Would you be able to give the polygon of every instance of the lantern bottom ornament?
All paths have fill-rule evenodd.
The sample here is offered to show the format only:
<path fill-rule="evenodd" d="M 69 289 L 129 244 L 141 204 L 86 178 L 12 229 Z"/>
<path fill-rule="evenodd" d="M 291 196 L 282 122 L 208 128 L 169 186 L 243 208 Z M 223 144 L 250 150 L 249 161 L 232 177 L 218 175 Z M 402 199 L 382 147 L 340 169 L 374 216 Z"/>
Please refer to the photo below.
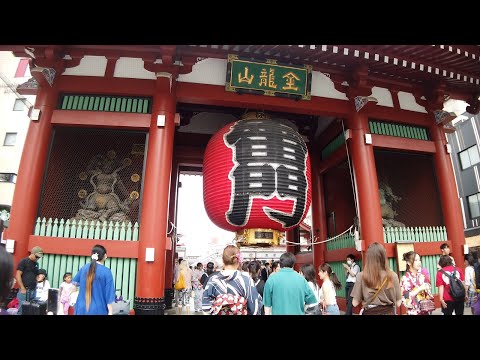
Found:
<path fill-rule="evenodd" d="M 278 246 L 281 240 L 284 236 L 284 232 L 280 232 L 279 230 L 266 229 L 262 228 L 250 228 L 248 229 L 244 229 L 237 231 L 235 240 L 238 246 L 254 246 L 263 247 Z"/>

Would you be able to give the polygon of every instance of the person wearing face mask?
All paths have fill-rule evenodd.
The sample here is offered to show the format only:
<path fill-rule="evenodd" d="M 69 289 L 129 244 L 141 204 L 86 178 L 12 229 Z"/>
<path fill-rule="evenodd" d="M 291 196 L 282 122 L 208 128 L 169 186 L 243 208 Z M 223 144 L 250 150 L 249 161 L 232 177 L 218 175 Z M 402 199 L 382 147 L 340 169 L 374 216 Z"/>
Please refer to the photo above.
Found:
<path fill-rule="evenodd" d="M 347 306 L 346 310 L 345 315 L 352 315 L 353 308 L 352 303 L 353 298 L 350 296 L 356 281 L 356 277 L 360 269 L 359 265 L 355 263 L 355 258 L 353 254 L 349 254 L 346 258 L 346 264 L 342 264 L 346 272 L 346 287 L 345 285 L 346 293 L 346 300 Z"/>
<path fill-rule="evenodd" d="M 19 289 L 17 296 L 19 303 L 19 309 L 17 315 L 22 315 L 22 304 L 26 301 L 30 301 L 36 298 L 36 294 L 37 280 L 36 280 L 39 270 L 38 260 L 45 254 L 40 246 L 33 247 L 29 256 L 24 258 L 18 263 L 15 277 L 18 284 Z"/>

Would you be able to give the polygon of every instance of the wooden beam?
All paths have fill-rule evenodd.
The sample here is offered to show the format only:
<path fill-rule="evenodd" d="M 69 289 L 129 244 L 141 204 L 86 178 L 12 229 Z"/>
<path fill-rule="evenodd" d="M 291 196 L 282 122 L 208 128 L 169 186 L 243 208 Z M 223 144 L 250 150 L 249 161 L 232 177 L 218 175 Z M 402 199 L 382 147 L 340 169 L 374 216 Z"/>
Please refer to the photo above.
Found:
<path fill-rule="evenodd" d="M 322 160 L 319 164 L 319 166 L 317 170 L 318 171 L 318 175 L 321 175 L 326 172 L 330 169 L 338 165 L 344 161 L 347 157 L 347 152 L 345 146 L 342 146 L 333 152 L 326 160 Z"/>
<path fill-rule="evenodd" d="M 85 94 L 105 95 L 142 96 L 153 96 L 155 91 L 155 80 L 138 79 L 116 78 L 95 77 L 87 76 L 62 75 L 58 80 L 58 88 L 60 92 L 76 94 L 74 93 Z"/>
<path fill-rule="evenodd" d="M 57 125 L 75 126 L 84 127 L 112 128 L 148 130 L 150 126 L 152 114 L 121 113 L 113 112 L 89 111 L 59 110 L 54 110 L 52 116 L 51 123 Z"/>
<path fill-rule="evenodd" d="M 347 115 L 349 111 L 348 102 L 343 100 L 316 97 L 312 97 L 310 101 L 287 99 L 279 97 L 244 94 L 240 95 L 236 93 L 225 91 L 225 86 L 178 82 L 177 85 L 177 101 L 187 103 L 210 105 L 246 108 L 254 110 L 264 110 L 295 113 L 300 114 L 332 116 L 342 117 Z"/>
<path fill-rule="evenodd" d="M 104 246 L 107 250 L 108 256 L 112 258 L 138 258 L 138 241 L 101 240 L 53 237 L 29 235 L 29 239 L 28 250 L 38 245 L 43 249 L 45 254 L 75 255 L 80 256 L 90 256 L 93 247 L 98 244 Z"/>
<path fill-rule="evenodd" d="M 430 141 L 420 140 L 411 139 L 398 137 L 382 135 L 376 135 L 372 134 L 372 142 L 374 147 L 379 149 L 400 150 L 419 152 L 426 153 L 435 153 L 436 151 L 434 142 Z"/>

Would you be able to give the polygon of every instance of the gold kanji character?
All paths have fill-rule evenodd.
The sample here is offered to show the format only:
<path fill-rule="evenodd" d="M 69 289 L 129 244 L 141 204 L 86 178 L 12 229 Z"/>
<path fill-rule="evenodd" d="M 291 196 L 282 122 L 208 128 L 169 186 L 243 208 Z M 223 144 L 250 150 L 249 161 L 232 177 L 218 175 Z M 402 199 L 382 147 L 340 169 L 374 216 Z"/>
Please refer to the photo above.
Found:
<path fill-rule="evenodd" d="M 284 86 L 283 85 L 282 90 L 289 90 L 298 91 L 298 87 L 294 86 L 295 84 L 295 80 L 299 81 L 300 79 L 300 78 L 296 76 L 293 72 L 289 72 L 282 77 L 282 78 L 286 78 L 286 86 Z"/>
<path fill-rule="evenodd" d="M 250 86 L 254 79 L 254 75 L 252 75 L 248 76 L 249 69 L 245 65 L 244 71 L 245 69 L 244 75 L 242 78 L 241 73 L 238 73 L 238 83 L 247 82 Z"/>

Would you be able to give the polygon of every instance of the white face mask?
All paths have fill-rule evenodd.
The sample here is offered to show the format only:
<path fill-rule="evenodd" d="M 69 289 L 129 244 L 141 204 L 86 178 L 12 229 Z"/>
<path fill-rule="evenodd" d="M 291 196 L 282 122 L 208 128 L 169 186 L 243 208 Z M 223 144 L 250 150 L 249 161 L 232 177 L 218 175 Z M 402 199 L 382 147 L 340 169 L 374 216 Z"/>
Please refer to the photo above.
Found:
<path fill-rule="evenodd" d="M 352 265 L 353 262 L 351 260 L 347 260 L 347 263 L 348 265 Z"/>

